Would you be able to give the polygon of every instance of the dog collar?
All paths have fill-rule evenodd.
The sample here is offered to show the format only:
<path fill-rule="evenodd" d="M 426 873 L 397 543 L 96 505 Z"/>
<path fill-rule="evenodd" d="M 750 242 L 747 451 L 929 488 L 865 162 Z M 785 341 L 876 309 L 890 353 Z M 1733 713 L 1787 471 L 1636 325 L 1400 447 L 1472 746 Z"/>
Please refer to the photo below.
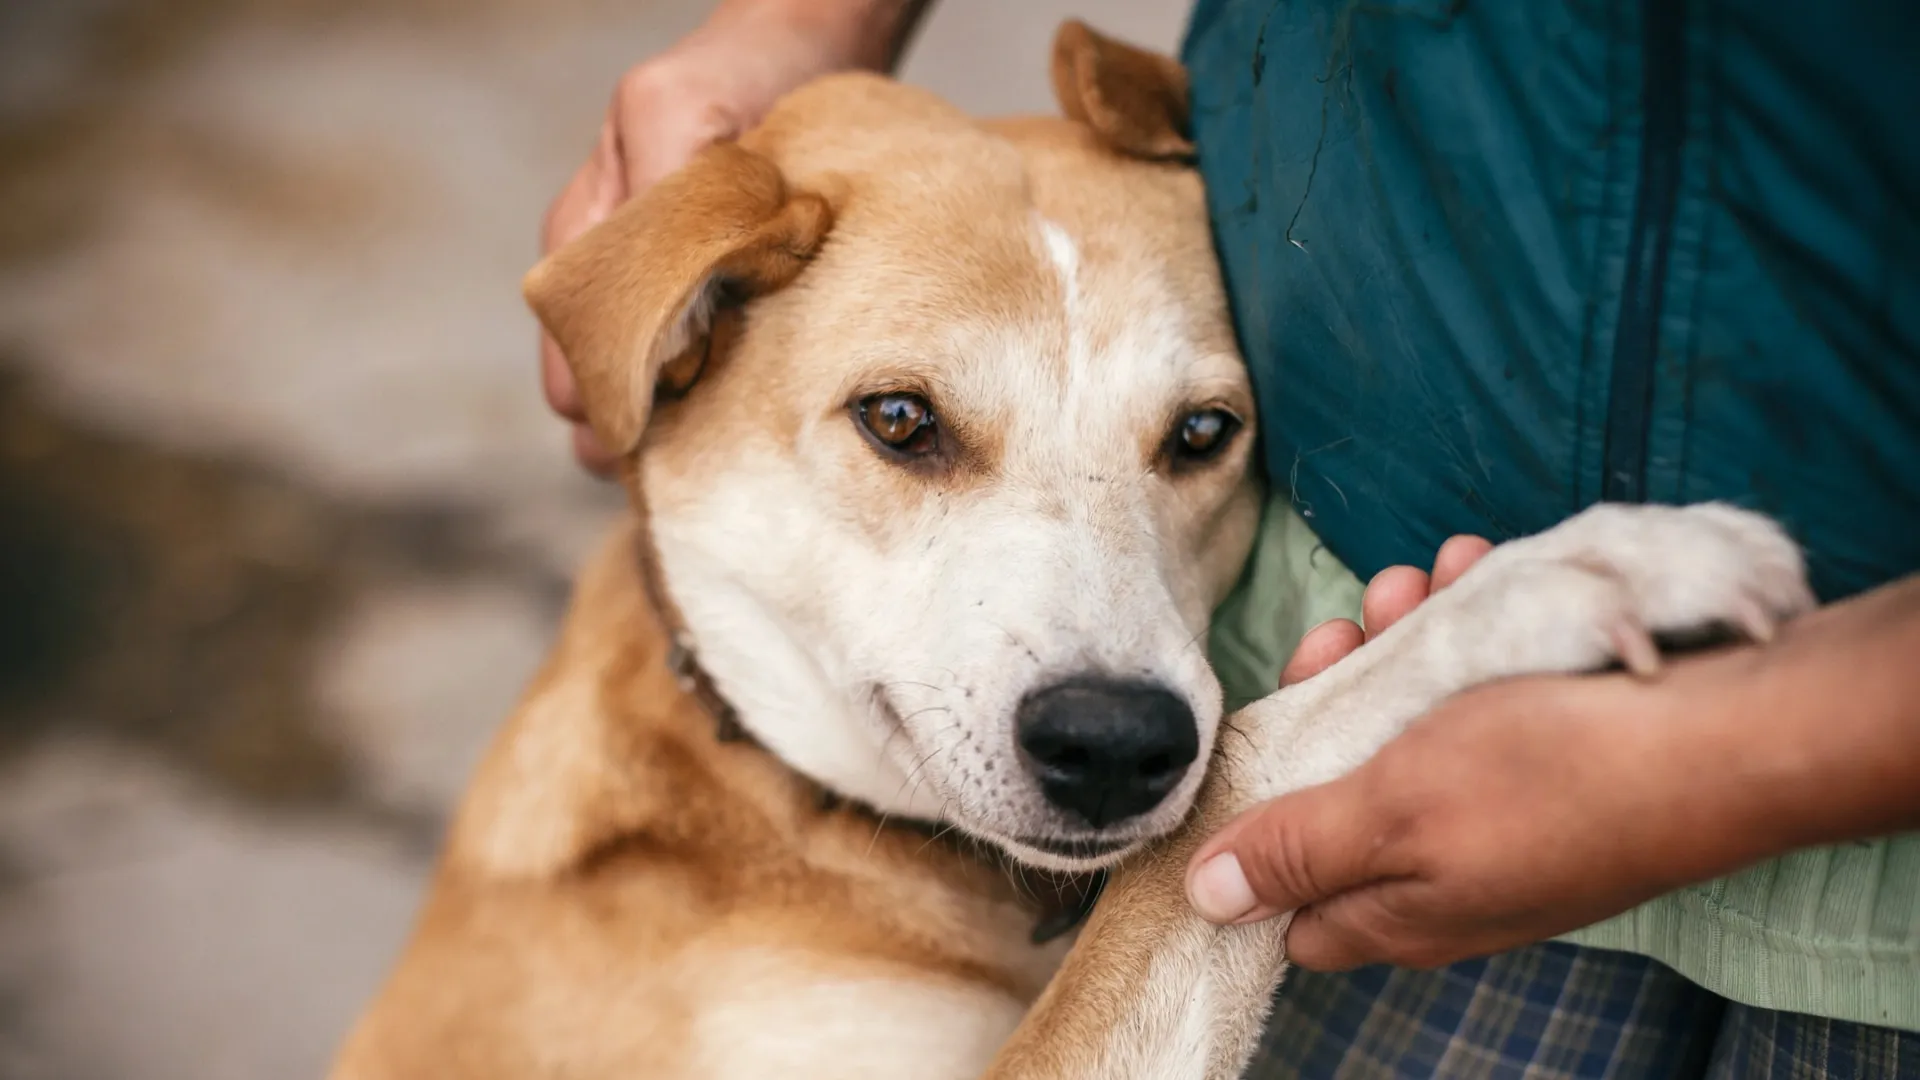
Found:
<path fill-rule="evenodd" d="M 745 739 L 747 734 L 739 721 L 737 712 L 718 690 L 711 678 L 699 664 L 690 635 L 685 630 L 670 630 L 670 643 L 667 659 L 668 667 L 682 691 L 695 698 L 714 720 L 716 738 L 723 743 Z M 650 581 L 653 574 L 645 574 Z"/>
<path fill-rule="evenodd" d="M 1056 891 L 1059 898 L 1058 906 L 1043 910 L 1032 931 L 1031 940 L 1035 945 L 1046 944 L 1076 929 L 1089 917 L 1103 892 L 1108 880 L 1108 870 L 1100 869 L 1090 873 L 1063 876 L 1051 875 L 1061 884 Z"/>

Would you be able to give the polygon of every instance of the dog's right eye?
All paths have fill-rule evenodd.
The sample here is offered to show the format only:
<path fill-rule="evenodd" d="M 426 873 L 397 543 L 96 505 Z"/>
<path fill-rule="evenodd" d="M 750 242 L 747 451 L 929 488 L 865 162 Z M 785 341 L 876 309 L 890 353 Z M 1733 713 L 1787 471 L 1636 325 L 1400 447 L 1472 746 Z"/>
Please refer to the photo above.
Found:
<path fill-rule="evenodd" d="M 939 426 L 931 405 L 921 396 L 905 393 L 886 393 L 867 397 L 856 402 L 853 411 L 859 427 L 875 446 L 888 456 L 902 459 L 922 458 L 940 451 Z"/>

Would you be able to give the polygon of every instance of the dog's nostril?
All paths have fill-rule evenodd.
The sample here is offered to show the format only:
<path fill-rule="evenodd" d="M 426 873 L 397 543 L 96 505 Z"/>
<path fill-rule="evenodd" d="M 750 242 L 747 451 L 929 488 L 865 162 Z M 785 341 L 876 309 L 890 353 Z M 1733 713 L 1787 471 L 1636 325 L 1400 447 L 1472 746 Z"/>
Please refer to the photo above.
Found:
<path fill-rule="evenodd" d="M 1057 768 L 1083 768 L 1092 763 L 1092 757 L 1090 753 L 1077 747 L 1068 746 L 1057 749 L 1049 758 L 1050 763 Z"/>
<path fill-rule="evenodd" d="M 1133 817 L 1156 807 L 1177 784 L 1198 755 L 1198 729 L 1193 713 L 1183 698 L 1156 684 L 1080 677 L 1032 693 L 1021 704 L 1017 719 L 1020 758 L 1049 801 L 1097 828 Z"/>

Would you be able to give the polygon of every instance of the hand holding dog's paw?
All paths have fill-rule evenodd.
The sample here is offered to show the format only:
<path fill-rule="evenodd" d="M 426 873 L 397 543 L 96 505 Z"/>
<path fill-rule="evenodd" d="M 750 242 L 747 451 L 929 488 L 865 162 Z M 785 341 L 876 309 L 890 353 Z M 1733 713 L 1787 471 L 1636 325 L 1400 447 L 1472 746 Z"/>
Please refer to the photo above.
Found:
<path fill-rule="evenodd" d="M 1472 690 L 1447 702 L 1347 777 L 1275 799 L 1236 819 L 1203 847 L 1189 876 L 1189 888 L 1204 916 L 1246 923 L 1298 908 L 1288 938 L 1288 959 L 1307 967 L 1332 971 L 1374 961 L 1428 967 L 1539 940 L 1617 913 L 1696 877 L 1688 852 L 1705 838 L 1673 827 L 1689 815 L 1690 784 L 1714 751 L 1705 739 L 1699 753 L 1680 753 L 1686 704 L 1655 699 L 1655 690 L 1626 677 L 1528 679 Z M 1242 913 L 1206 908 L 1237 891 Z"/>
<path fill-rule="evenodd" d="M 1188 892 L 1197 910 L 1213 922 L 1250 922 L 1300 908 L 1289 932 L 1289 958 L 1308 967 L 1339 968 L 1375 961 L 1427 966 L 1534 941 L 1601 919 L 1683 883 L 1726 868 L 1729 854 L 1753 849 L 1716 828 L 1739 815 L 1708 813 L 1693 802 L 1732 805 L 1699 788 L 1697 777 L 1724 771 L 1730 727 L 1740 708 L 1737 689 L 1700 676 L 1716 666 L 1681 662 L 1662 678 L 1537 678 L 1482 686 L 1450 699 L 1348 776 L 1283 796 L 1243 815 L 1203 846 L 1189 869 Z M 1392 624 L 1400 648 L 1464 687 L 1519 675 L 1590 670 L 1616 660 L 1643 677 L 1662 667 L 1655 640 L 1715 627 L 1759 642 L 1812 604 L 1798 550 L 1772 521 L 1728 507 L 1605 507 L 1589 511 L 1546 533 L 1461 559 L 1436 561 L 1432 594 L 1383 573 L 1367 591 L 1368 623 Z M 1337 660 L 1338 642 L 1288 666 L 1295 679 Z M 1692 819 L 1702 824 L 1683 832 L 1673 822 Z"/>
<path fill-rule="evenodd" d="M 1710 878 L 1796 848 L 1920 828 L 1913 777 L 1920 774 L 1920 743 L 1913 739 L 1911 656 L 1920 645 L 1920 576 L 1797 619 L 1770 647 L 1729 649 L 1675 661 L 1655 681 L 1624 675 L 1527 678 L 1481 687 L 1449 699 L 1348 776 L 1278 798 L 1241 815 L 1202 847 L 1189 870 L 1190 893 L 1203 875 L 1240 879 L 1253 905 L 1240 922 L 1298 908 L 1288 932 L 1287 955 L 1302 966 L 1333 970 L 1376 961 L 1424 967 L 1519 946 L 1589 925 L 1683 884 Z"/>

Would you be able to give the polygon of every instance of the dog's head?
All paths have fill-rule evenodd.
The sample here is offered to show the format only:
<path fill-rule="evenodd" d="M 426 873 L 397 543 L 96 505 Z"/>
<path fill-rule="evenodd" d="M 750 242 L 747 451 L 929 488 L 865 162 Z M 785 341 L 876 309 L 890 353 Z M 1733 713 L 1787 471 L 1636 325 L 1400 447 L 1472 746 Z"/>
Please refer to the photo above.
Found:
<path fill-rule="evenodd" d="M 526 285 L 530 302 L 568 356 L 598 437 L 626 455 L 627 480 L 643 489 L 665 578 L 707 669 L 754 735 L 802 773 L 888 813 L 947 821 L 1040 866 L 1089 868 L 1175 826 L 1191 805 L 1221 717 L 1221 692 L 1203 656 L 1209 613 L 1236 577 L 1253 535 L 1258 493 L 1248 470 L 1255 404 L 1227 317 L 1198 176 L 1185 165 L 1185 77 L 1178 65 L 1067 25 L 1055 47 L 1054 80 L 1067 120 L 978 123 L 926 94 L 874 76 L 833 76 L 795 92 L 739 144 L 714 146 L 534 270 Z"/>

